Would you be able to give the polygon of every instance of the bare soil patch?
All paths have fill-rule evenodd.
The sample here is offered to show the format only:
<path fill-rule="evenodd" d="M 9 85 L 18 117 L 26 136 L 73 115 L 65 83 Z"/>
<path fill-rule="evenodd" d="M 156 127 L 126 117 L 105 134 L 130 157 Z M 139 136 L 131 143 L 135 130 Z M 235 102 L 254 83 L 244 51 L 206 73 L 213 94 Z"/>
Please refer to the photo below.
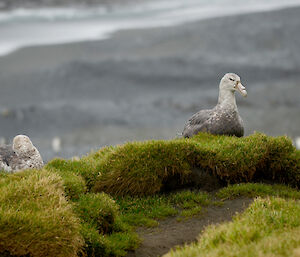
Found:
<path fill-rule="evenodd" d="M 245 198 L 241 198 L 239 199 L 229 200 L 225 201 L 223 206 L 214 206 L 206 208 L 201 215 L 179 222 L 176 217 L 168 218 L 160 222 L 160 226 L 153 228 L 139 228 L 137 231 L 139 235 L 143 240 L 139 248 L 134 251 L 128 253 L 127 257 L 154 257 L 161 256 L 176 246 L 190 243 L 196 240 L 200 234 L 207 225 L 220 223 L 226 221 L 230 221 L 235 214 L 245 210 L 253 200 Z"/>

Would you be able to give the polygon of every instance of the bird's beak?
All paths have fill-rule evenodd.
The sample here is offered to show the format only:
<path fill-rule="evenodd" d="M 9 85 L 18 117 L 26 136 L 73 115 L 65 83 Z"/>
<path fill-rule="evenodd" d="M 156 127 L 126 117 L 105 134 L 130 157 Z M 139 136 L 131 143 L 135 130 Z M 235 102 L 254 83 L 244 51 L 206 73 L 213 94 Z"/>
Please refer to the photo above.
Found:
<path fill-rule="evenodd" d="M 242 85 L 240 81 L 238 83 L 237 81 L 236 87 L 235 87 L 237 91 L 239 91 L 240 94 L 244 97 L 248 96 L 247 95 L 247 92 L 245 87 Z"/>

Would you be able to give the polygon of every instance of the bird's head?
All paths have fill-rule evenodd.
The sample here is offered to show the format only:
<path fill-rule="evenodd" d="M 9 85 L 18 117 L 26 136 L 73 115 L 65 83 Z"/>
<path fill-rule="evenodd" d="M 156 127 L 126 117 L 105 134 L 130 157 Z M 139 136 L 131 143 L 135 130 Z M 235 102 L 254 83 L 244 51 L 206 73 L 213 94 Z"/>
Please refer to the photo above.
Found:
<path fill-rule="evenodd" d="M 245 97 L 247 96 L 247 92 L 246 89 L 241 83 L 240 77 L 236 74 L 232 73 L 228 73 L 224 75 L 225 76 L 221 79 L 220 86 L 220 90 L 228 90 L 233 92 L 238 91 L 241 95 Z"/>
<path fill-rule="evenodd" d="M 22 135 L 17 135 L 13 140 L 13 150 L 14 150 L 20 153 L 26 153 L 26 152 L 34 150 L 35 148 L 32 143 L 28 136 Z"/>

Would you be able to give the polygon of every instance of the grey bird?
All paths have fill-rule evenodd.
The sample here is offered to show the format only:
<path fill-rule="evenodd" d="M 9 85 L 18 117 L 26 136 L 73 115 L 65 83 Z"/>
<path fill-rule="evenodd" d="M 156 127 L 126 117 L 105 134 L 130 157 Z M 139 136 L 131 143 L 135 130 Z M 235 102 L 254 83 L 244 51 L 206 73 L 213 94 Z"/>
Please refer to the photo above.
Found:
<path fill-rule="evenodd" d="M 19 135 L 14 138 L 12 146 L 10 145 L 0 147 L 0 170 L 3 170 L 7 172 L 11 172 L 11 173 L 27 169 L 31 169 L 35 168 L 38 169 L 42 168 L 44 164 L 41 156 L 39 152 L 28 137 L 24 135 Z"/>
<path fill-rule="evenodd" d="M 228 135 L 240 137 L 244 136 L 244 129 L 243 122 L 239 114 L 235 98 L 235 91 L 238 91 L 242 96 L 246 97 L 247 93 L 246 89 L 242 84 L 240 78 L 237 74 L 231 73 L 227 73 L 221 80 L 219 86 L 219 96 L 217 105 L 213 109 L 201 110 L 195 114 L 189 119 L 184 128 L 182 135 L 187 138 L 191 137 L 201 132 L 205 132 L 218 135 Z"/>

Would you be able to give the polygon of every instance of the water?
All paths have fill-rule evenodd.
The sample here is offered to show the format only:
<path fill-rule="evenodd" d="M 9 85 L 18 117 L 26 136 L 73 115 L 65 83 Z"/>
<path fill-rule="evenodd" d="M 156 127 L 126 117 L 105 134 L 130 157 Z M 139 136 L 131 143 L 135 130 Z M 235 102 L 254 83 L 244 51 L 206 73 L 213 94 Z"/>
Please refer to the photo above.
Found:
<path fill-rule="evenodd" d="M 224 0 L 220 1 L 214 0 L 178 0 L 166 1 L 158 0 L 147 4 L 133 5 L 108 10 L 104 7 L 92 8 L 55 8 L 33 9 L 19 9 L 7 12 L 0 13 L 0 56 L 6 55 L 24 47 L 32 46 L 57 44 L 96 40 L 102 40 L 110 37 L 111 34 L 119 30 L 128 29 L 145 28 L 177 25 L 187 22 L 216 17 L 271 10 L 300 5 L 300 0 L 271 0 L 267 1 L 255 0 L 242 1 L 238 0 Z"/>

